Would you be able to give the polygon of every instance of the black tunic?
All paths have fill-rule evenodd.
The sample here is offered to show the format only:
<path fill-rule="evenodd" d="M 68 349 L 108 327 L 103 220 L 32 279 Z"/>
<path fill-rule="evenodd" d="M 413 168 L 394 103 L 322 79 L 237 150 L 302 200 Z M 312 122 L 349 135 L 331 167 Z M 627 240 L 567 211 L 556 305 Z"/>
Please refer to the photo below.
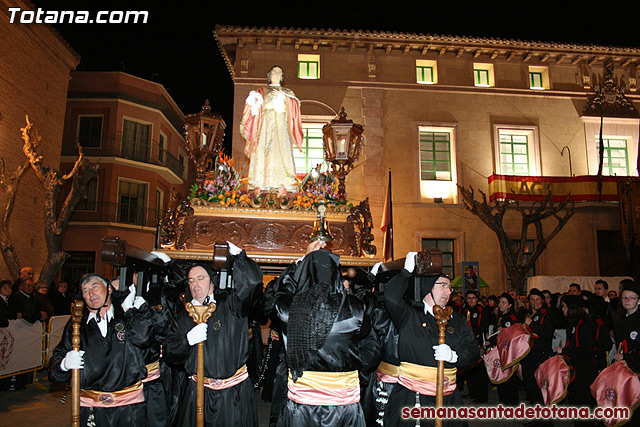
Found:
<path fill-rule="evenodd" d="M 114 318 L 108 322 L 106 338 L 102 336 L 95 320 L 87 321 L 88 313 L 86 309 L 80 324 L 80 350 L 84 350 L 84 368 L 80 370 L 80 388 L 87 390 L 110 392 L 121 390 L 134 384 L 146 377 L 146 370 L 140 349 L 149 346 L 152 335 L 152 327 L 150 323 L 140 311 L 134 308 L 124 313 L 119 306 L 114 305 Z M 96 426 L 130 425 L 145 425 L 145 403 L 109 408 L 96 407 L 96 408 L 81 407 L 81 424 L 86 425 L 89 414 L 93 408 Z M 62 370 L 60 366 L 62 360 L 72 348 L 72 325 L 70 320 L 65 327 L 62 339 L 54 351 L 51 359 L 49 377 L 52 382 L 65 382 L 70 380 L 71 372 Z"/>
<path fill-rule="evenodd" d="M 232 377 L 248 360 L 248 324 L 247 315 L 254 303 L 253 299 L 262 280 L 262 273 L 259 266 L 242 251 L 236 258 L 233 270 L 233 275 L 236 286 L 234 290 L 217 291 L 214 295 L 217 308 L 208 321 L 207 338 L 204 342 L 204 376 L 213 379 L 224 379 Z M 257 426 L 257 411 L 251 382 L 248 378 L 239 384 L 222 390 L 215 390 L 205 387 L 204 421 L 207 426 Z M 188 376 L 195 375 L 197 368 L 197 345 L 190 347 L 186 335 L 196 325 L 186 311 L 182 310 L 176 317 L 163 347 L 164 351 L 163 356 L 168 363 L 183 363 Z M 196 383 L 189 378 L 181 401 L 177 421 L 184 426 L 193 426 L 196 422 Z M 218 275 L 213 280 L 219 280 Z"/>
<path fill-rule="evenodd" d="M 616 345 L 616 349 L 623 353 L 623 358 L 629 365 L 633 369 L 637 372 L 640 372 L 640 309 L 628 316 L 625 316 L 615 323 L 614 332 L 615 341 Z"/>
<path fill-rule="evenodd" d="M 573 406 L 595 406 L 595 402 L 590 392 L 589 387 L 596 377 L 596 370 L 594 360 L 594 329 L 592 323 L 580 320 L 577 324 L 573 325 L 567 323 L 568 335 L 566 344 L 562 351 L 562 355 L 575 371 L 575 376 L 569 385 L 567 398 L 567 402 Z"/>
<path fill-rule="evenodd" d="M 323 345 L 317 352 L 310 365 L 305 367 L 304 371 L 337 372 L 346 372 L 359 370 L 361 366 L 359 348 L 360 340 L 370 332 L 370 320 L 366 312 L 366 308 L 362 301 L 351 295 L 347 295 L 342 284 L 338 281 L 333 290 L 342 294 L 342 299 L 337 316 Z M 343 405 L 306 405 L 287 400 L 279 417 L 278 426 L 282 427 L 297 426 L 356 427 L 365 425 L 364 416 L 359 403 Z M 275 306 L 282 328 L 284 342 L 288 353 L 287 338 L 287 329 L 289 325 L 289 316 L 292 302 L 295 294 L 304 285 L 314 286 L 308 282 L 298 284 L 295 279 L 296 275 L 295 268 L 290 268 L 283 274 L 284 278 L 278 282 L 278 288 L 276 294 Z M 308 254 L 297 268 L 306 269 L 305 262 L 310 262 L 316 254 Z M 334 268 L 338 267 L 337 261 Z"/>
<path fill-rule="evenodd" d="M 532 322 L 528 325 L 534 335 L 530 352 L 521 362 L 524 387 L 532 404 L 543 404 L 543 400 L 542 395 L 535 378 L 535 371 L 539 365 L 553 355 L 552 344 L 553 336 L 557 325 L 556 319 L 553 315 L 546 307 L 542 307 L 537 311 L 531 314 Z"/>
<path fill-rule="evenodd" d="M 385 286 L 385 303 L 387 310 L 399 332 L 398 353 L 400 362 L 406 362 L 431 367 L 438 367 L 434 355 L 433 346 L 438 344 L 439 329 L 434 316 L 429 313 L 425 314 L 422 302 L 416 304 L 404 299 L 405 292 L 413 275 L 404 269 Z M 465 318 L 454 312 L 448 323 L 446 331 L 446 342 L 459 357 L 455 364 L 444 362 L 445 368 L 464 368 L 472 365 L 479 360 L 478 345 L 474 335 Z M 403 407 L 414 407 L 416 403 L 416 393 L 399 384 L 395 384 L 384 416 L 384 427 L 394 427 L 400 425 L 415 425 L 416 419 L 401 420 L 401 412 Z M 463 402 L 457 389 L 452 394 L 444 397 L 444 406 L 462 406 Z M 435 396 L 418 394 L 419 401 L 421 406 L 435 406 Z M 466 425 L 466 422 L 461 422 L 457 420 L 443 420 L 443 425 Z M 420 426 L 434 425 L 434 420 L 421 420 Z"/>

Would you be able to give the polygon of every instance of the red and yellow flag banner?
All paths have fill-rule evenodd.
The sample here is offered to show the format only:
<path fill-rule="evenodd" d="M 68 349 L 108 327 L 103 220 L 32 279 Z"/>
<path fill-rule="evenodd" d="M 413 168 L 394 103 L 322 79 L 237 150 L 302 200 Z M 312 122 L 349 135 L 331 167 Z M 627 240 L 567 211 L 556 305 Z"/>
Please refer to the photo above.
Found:
<path fill-rule="evenodd" d="M 618 201 L 617 177 L 604 176 L 600 177 L 596 176 L 557 177 L 547 176 L 522 176 L 500 175 L 494 174 L 488 178 L 489 200 L 491 202 L 497 199 L 504 200 L 515 200 L 516 196 L 521 201 L 542 201 L 550 191 L 553 195 L 552 201 L 564 201 L 570 193 L 570 201 Z M 601 195 L 599 191 L 599 180 L 602 184 Z"/>

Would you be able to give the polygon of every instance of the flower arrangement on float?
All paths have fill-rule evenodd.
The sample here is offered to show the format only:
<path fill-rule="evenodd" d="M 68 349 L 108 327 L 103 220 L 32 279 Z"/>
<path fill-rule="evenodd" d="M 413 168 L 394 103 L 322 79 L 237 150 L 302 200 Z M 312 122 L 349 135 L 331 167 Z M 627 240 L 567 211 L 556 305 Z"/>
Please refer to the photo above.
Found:
<path fill-rule="evenodd" d="M 189 199 L 200 199 L 212 204 L 227 207 L 235 207 L 272 208 L 276 201 L 267 197 L 265 192 L 249 191 L 249 181 L 245 174 L 245 165 L 238 171 L 235 167 L 236 160 L 221 153 L 215 160 L 214 169 L 208 173 L 202 189 L 199 193 L 197 184 L 193 185 L 190 190 Z M 278 193 L 278 207 L 300 210 L 314 210 L 322 201 L 327 208 L 338 208 L 342 205 L 351 206 L 339 199 L 338 183 L 334 176 L 328 171 L 320 172 L 321 164 L 301 178 L 296 177 L 295 185 L 300 189 L 296 192 Z"/>

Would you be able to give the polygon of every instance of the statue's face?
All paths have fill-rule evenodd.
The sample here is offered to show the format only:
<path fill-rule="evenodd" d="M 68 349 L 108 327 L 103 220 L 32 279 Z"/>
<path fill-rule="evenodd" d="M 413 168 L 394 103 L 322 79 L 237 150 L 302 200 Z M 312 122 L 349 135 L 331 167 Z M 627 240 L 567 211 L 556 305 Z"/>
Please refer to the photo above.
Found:
<path fill-rule="evenodd" d="M 283 71 L 280 67 L 276 67 L 271 70 L 270 75 L 270 83 L 273 84 L 281 84 L 283 76 Z"/>

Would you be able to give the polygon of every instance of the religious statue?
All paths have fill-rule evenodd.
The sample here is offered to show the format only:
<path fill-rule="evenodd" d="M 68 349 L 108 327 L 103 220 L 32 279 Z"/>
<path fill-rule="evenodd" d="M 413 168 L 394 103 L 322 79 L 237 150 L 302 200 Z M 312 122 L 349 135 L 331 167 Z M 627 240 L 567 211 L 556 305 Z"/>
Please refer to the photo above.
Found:
<path fill-rule="evenodd" d="M 282 87 L 284 80 L 284 73 L 281 67 L 273 66 L 267 75 L 268 79 L 268 86 L 250 92 L 246 100 L 240 127 L 241 134 L 246 141 L 245 146 L 245 153 L 250 160 L 248 176 L 250 187 L 259 190 L 279 189 L 280 193 L 296 190 L 294 186 L 296 174 L 293 155 L 293 146 L 300 148 L 303 142 L 303 136 L 300 109 L 300 101 L 290 89 Z"/>

